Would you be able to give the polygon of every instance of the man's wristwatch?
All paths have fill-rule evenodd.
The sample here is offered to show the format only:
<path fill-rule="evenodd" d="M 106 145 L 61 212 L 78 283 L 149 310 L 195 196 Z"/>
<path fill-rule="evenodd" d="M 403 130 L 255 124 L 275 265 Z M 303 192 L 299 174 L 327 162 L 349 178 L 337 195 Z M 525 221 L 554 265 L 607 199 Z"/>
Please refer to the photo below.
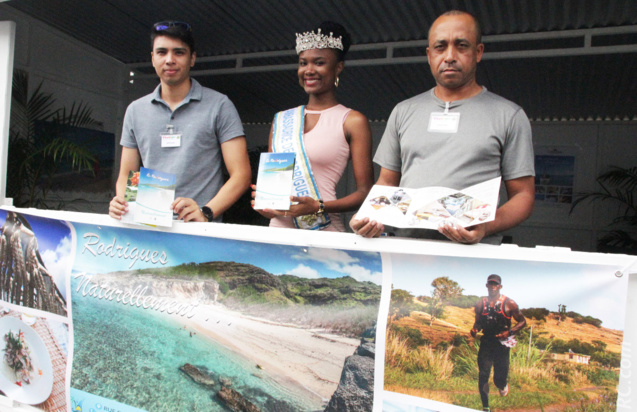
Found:
<path fill-rule="evenodd" d="M 323 200 L 320 199 L 318 200 L 319 204 L 319 208 L 317 212 L 314 214 L 317 216 L 322 216 L 325 212 L 325 206 Z"/>
<path fill-rule="evenodd" d="M 207 206 L 204 206 L 200 208 L 200 209 L 204 217 L 208 222 L 212 222 L 214 219 L 214 214 L 212 210 Z"/>

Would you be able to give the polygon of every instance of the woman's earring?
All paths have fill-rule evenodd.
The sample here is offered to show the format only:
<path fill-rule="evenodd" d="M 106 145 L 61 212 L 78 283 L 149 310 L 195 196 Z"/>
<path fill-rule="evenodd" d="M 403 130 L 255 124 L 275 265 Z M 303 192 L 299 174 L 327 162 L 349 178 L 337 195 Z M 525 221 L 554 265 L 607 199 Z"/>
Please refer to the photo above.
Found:
<path fill-rule="evenodd" d="M 335 84 L 335 87 L 338 87 L 339 85 L 339 78 L 337 75 L 337 77 L 334 84 Z"/>

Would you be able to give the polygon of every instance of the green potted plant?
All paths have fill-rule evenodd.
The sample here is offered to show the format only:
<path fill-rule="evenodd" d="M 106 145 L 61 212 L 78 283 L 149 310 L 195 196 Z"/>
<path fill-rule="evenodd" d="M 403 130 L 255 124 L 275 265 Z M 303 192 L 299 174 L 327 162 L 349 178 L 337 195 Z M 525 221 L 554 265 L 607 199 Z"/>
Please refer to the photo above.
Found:
<path fill-rule="evenodd" d="M 34 207 L 46 209 L 63 207 L 60 202 L 53 206 L 49 197 L 55 175 L 63 164 L 68 164 L 73 172 L 88 171 L 92 173 L 96 158 L 86 147 L 64 137 L 64 133 L 73 127 L 93 127 L 99 124 L 92 116 L 92 109 L 83 103 L 73 103 L 70 109 L 64 107 L 55 109 L 56 100 L 53 95 L 42 91 L 43 81 L 29 94 L 29 82 L 27 73 L 17 69 L 13 74 L 11 118 L 9 142 L 6 196 L 12 198 L 15 206 L 22 207 Z"/>
<path fill-rule="evenodd" d="M 613 166 L 609 170 L 601 174 L 596 180 L 601 187 L 599 191 L 576 193 L 571 208 L 571 212 L 579 205 L 585 202 L 598 203 L 610 203 L 616 207 L 617 213 L 608 226 L 611 230 L 599 238 L 597 246 L 600 252 L 614 253 L 637 254 L 637 239 L 634 234 L 637 230 L 637 167 L 625 168 Z"/>

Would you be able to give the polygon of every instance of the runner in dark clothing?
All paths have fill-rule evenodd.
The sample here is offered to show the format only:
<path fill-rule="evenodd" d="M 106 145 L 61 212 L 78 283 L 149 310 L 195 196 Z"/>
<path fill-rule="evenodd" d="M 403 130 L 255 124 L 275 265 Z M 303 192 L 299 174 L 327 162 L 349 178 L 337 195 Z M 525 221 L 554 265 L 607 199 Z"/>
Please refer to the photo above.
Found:
<path fill-rule="evenodd" d="M 488 277 L 486 286 L 488 290 L 488 297 L 485 297 L 475 305 L 475 321 L 471 333 L 474 338 L 479 331 L 483 332 L 478 353 L 479 380 L 478 385 L 484 411 L 489 411 L 489 378 L 492 366 L 494 370 L 494 384 L 499 390 L 500 396 L 507 396 L 509 389 L 507 382 L 509 365 L 509 357 L 510 349 L 517 343 L 513 337 L 517 332 L 526 326 L 526 321 L 515 301 L 499 293 L 502 286 L 500 276 L 493 274 Z M 511 318 L 516 320 L 516 325 L 511 327 Z"/>

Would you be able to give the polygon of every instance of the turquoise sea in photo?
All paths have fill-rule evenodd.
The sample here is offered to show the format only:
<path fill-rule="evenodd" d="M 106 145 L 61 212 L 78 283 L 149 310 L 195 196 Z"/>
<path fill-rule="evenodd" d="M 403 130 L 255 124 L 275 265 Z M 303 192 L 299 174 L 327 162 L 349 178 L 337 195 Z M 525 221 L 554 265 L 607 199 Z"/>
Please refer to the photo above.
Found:
<path fill-rule="evenodd" d="M 125 404 L 150 411 L 227 411 L 214 394 L 220 389 L 219 380 L 231 383 L 231 387 L 264 411 L 316 411 L 325 409 L 323 404 L 309 404 L 311 400 L 292 392 L 269 377 L 253 363 L 210 339 L 199 334 L 190 335 L 190 331 L 180 317 L 170 316 L 153 311 L 102 300 L 89 296 L 83 297 L 76 292 L 77 282 L 72 278 L 72 307 L 74 347 L 71 387 Z M 208 389 L 196 383 L 178 368 L 187 363 L 194 365 L 207 372 L 217 383 L 214 389 Z"/>

